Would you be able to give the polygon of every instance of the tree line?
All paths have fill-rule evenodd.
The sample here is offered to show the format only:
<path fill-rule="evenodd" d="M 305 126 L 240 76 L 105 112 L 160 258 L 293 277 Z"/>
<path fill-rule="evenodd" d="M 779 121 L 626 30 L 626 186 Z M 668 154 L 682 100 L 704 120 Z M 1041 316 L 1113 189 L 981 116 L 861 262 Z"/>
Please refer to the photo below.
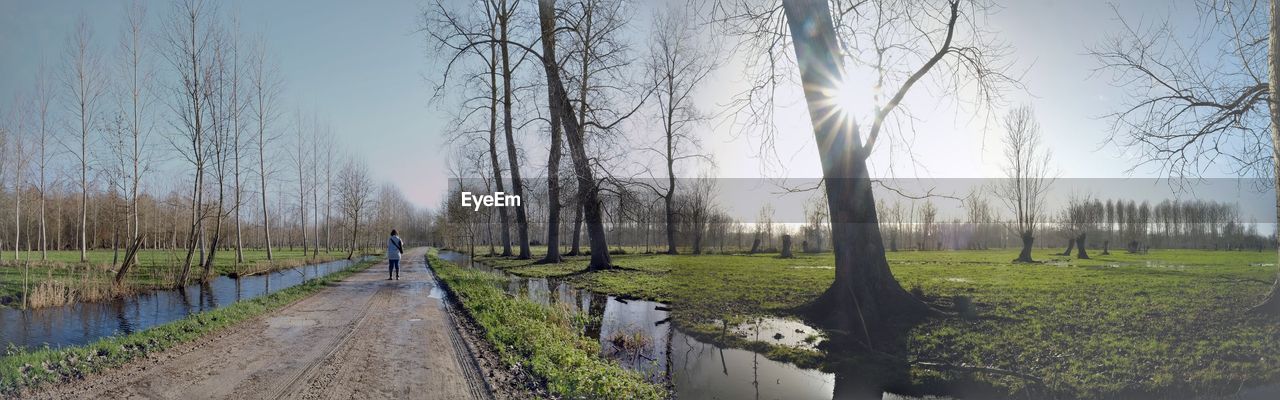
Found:
<path fill-rule="evenodd" d="M 371 229 L 402 221 L 430 222 L 428 216 L 408 202 L 394 185 L 378 186 L 361 156 L 340 151 L 330 124 L 318 114 L 286 109 L 283 103 L 285 78 L 271 56 L 270 46 L 260 34 L 244 31 L 236 14 L 218 10 L 218 3 L 199 0 L 174 0 L 163 13 L 154 15 L 140 1 L 125 5 L 123 29 L 101 40 L 87 16 L 81 16 L 64 44 L 60 59 L 43 61 L 36 75 L 29 78 L 29 89 L 15 93 L 11 108 L 0 114 L 0 194 L 10 210 L 11 223 L 0 225 L 1 247 L 15 259 L 47 259 L 49 250 L 77 250 L 83 263 L 92 249 L 112 249 L 117 283 L 125 278 L 140 249 L 183 249 L 179 285 L 209 277 L 215 259 L 229 258 L 242 263 L 244 249 L 265 249 L 269 261 L 275 248 L 298 248 L 311 256 L 326 251 L 346 250 L 349 257 L 384 234 Z M 413 233 L 425 236 L 425 227 Z"/>
<path fill-rule="evenodd" d="M 897 240 L 884 217 L 894 211 L 878 201 L 868 161 L 886 143 L 908 143 L 914 118 L 903 99 L 930 90 L 980 113 L 1006 108 L 1005 93 L 1024 87 L 1011 71 L 1011 51 L 985 23 L 994 2 L 947 1 L 906 6 L 895 2 L 786 0 L 750 2 L 711 1 L 700 24 L 688 24 L 705 33 L 678 37 L 716 37 L 733 42 L 733 51 L 745 56 L 746 90 L 731 96 L 736 125 L 758 138 L 766 155 L 794 122 L 776 120 L 780 92 L 801 89 L 822 171 L 825 211 L 808 210 L 815 220 L 828 219 L 827 229 L 805 229 L 806 235 L 828 234 L 835 260 L 835 280 L 825 293 L 802 308 L 802 313 L 861 337 L 857 341 L 869 347 L 891 337 L 891 319 L 944 313 L 903 289 L 890 272 L 885 252 Z M 560 211 L 570 212 L 586 226 L 591 270 L 610 268 L 609 243 L 627 241 L 624 222 L 651 209 L 642 201 L 630 201 L 626 154 L 647 153 L 651 145 L 628 146 L 618 133 L 636 115 L 674 116 L 673 108 L 651 98 L 681 92 L 671 75 L 692 69 L 650 69 L 654 74 L 639 74 L 625 66 L 664 60 L 662 45 L 638 57 L 618 27 L 629 23 L 618 0 L 537 1 L 493 0 L 461 4 L 435 3 L 423 11 L 423 30 L 443 59 L 436 94 L 458 99 L 453 175 L 460 178 L 484 175 L 482 187 L 527 194 L 525 160 L 533 150 L 546 151 L 547 217 L 544 262 L 559 262 Z M 1119 86 L 1135 86 L 1133 107 L 1114 114 L 1114 138 L 1149 152 L 1141 162 L 1165 163 L 1179 174 L 1199 165 L 1197 156 L 1239 146 L 1218 145 L 1233 138 L 1246 139 L 1246 154 L 1229 154 L 1242 163 L 1241 173 L 1276 164 L 1264 131 L 1280 132 L 1280 120 L 1259 111 L 1276 84 L 1253 74 L 1193 75 L 1219 68 L 1182 67 L 1201 58 L 1159 53 L 1178 39 L 1161 30 L 1150 36 L 1133 30 L 1092 52 L 1102 63 L 1101 72 L 1117 72 Z M 1032 263 L 1031 249 L 1047 230 L 1062 230 L 1071 243 L 1087 243 L 1105 225 L 1107 239 L 1132 241 L 1152 235 L 1150 214 L 1142 226 L 1142 206 L 1112 202 L 1112 221 L 1090 201 L 1056 215 L 1045 206 L 1056 175 L 1032 105 L 1011 106 L 1001 122 L 1005 177 L 989 193 L 1010 212 L 1008 223 L 1022 248 L 1014 261 Z M 1206 11 L 1233 18 L 1212 18 L 1207 34 L 1252 40 L 1226 40 L 1249 48 L 1224 51 L 1222 58 L 1241 58 L 1248 71 L 1280 70 L 1263 45 L 1277 23 L 1220 2 L 1206 2 Z M 498 225 L 493 241 L 503 246 L 499 254 L 531 259 L 528 213 L 516 208 L 514 225 L 505 209 L 495 215 L 441 213 L 441 222 L 460 237 L 476 238 L 480 227 Z M 643 168 L 642 176 L 667 177 L 679 161 L 699 158 L 695 134 L 673 135 L 696 126 L 698 113 L 658 120 L 684 122 L 653 142 L 659 166 Z M 676 253 L 681 221 L 694 223 L 685 242 L 698 243 L 700 230 L 694 215 L 680 216 L 674 204 L 692 188 L 650 183 L 665 217 L 651 219 L 664 227 L 661 244 Z M 858 93 L 847 78 L 856 73 L 876 80 L 867 111 L 853 109 L 845 96 Z M 1155 229 L 1168 245 L 1194 245 L 1200 234 L 1194 223 Z M 538 129 L 537 146 L 521 146 L 511 132 L 517 127 Z M 974 198 L 972 220 L 995 220 L 992 204 Z M 918 230 L 923 239 L 905 239 L 927 247 L 938 231 L 930 227 Z M 1279 296 L 1270 296 L 1258 310 L 1275 311 Z M 711 46 L 693 43 L 694 54 L 715 54 Z M 631 234 L 649 241 L 650 227 L 642 226 Z M 685 4 L 675 15 L 691 15 L 699 4 Z M 920 213 L 937 219 L 936 212 L 925 207 Z M 1221 93 L 1239 93 L 1238 97 L 1219 99 Z M 694 139 L 682 148 L 677 138 Z M 451 210 L 452 195 L 441 208 Z M 1185 85 L 1209 87 L 1185 91 Z M 571 160 L 562 163 L 565 148 Z"/>

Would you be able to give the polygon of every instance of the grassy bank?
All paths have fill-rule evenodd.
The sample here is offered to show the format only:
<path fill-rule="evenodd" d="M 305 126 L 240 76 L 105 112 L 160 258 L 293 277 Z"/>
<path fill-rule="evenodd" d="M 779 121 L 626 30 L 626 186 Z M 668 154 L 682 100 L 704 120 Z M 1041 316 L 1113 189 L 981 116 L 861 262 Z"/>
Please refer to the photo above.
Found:
<path fill-rule="evenodd" d="M 567 398 L 617 399 L 658 399 L 667 396 L 663 388 L 645 381 L 643 377 L 599 356 L 599 343 L 582 335 L 582 327 L 586 322 L 584 316 L 506 295 L 499 287 L 505 280 L 493 274 L 461 268 L 432 256 L 430 262 L 437 275 L 461 302 L 464 308 L 483 329 L 485 338 L 493 344 L 508 365 L 521 365 L 534 375 L 544 380 L 549 391 Z"/>
<path fill-rule="evenodd" d="M 31 261 L 14 261 L 11 253 L 4 253 L 6 258 L 0 261 L 0 305 L 18 307 L 22 305 L 24 288 L 28 291 L 32 307 L 56 306 L 78 301 L 94 301 L 154 288 L 171 286 L 178 276 L 185 252 L 177 250 L 146 250 L 139 253 L 137 263 L 130 271 L 124 285 L 118 287 L 114 285 L 115 270 L 112 263 L 116 255 L 110 250 L 95 250 L 88 253 L 88 262 L 80 263 L 78 251 L 50 251 L 47 260 L 40 261 L 38 252 L 23 252 L 22 257 L 31 257 Z M 213 273 L 219 275 L 235 274 L 248 275 L 313 263 L 345 258 L 346 252 L 321 252 L 317 255 L 305 254 L 300 250 L 273 250 L 273 260 L 266 260 L 266 250 L 244 250 L 244 262 L 236 263 L 234 251 L 219 251 L 215 258 Z M 193 274 L 198 275 L 201 267 L 193 266 Z"/>
<path fill-rule="evenodd" d="M 322 289 L 331 282 L 343 279 L 376 263 L 371 261 L 357 264 L 338 272 L 252 300 L 237 302 L 222 308 L 191 315 L 183 319 L 124 336 L 106 338 L 87 345 L 62 348 L 26 351 L 22 350 L 8 350 L 0 360 L 0 396 L 16 396 L 22 391 L 43 385 L 75 379 L 100 371 L 119 366 L 147 354 L 164 350 L 282 307 Z"/>
<path fill-rule="evenodd" d="M 1247 307 L 1262 298 L 1275 275 L 1275 253 L 1174 250 L 1154 250 L 1144 255 L 1116 253 L 1080 261 L 1038 250 L 1033 256 L 1046 263 L 1031 265 L 1011 264 L 1015 251 L 898 252 L 888 254 L 893 273 L 906 289 L 919 289 L 930 301 L 949 302 L 960 297 L 970 301 L 977 317 L 934 319 L 912 328 L 899 351 L 912 358 L 925 358 L 953 364 L 981 365 L 1018 371 L 1041 378 L 1050 390 L 1073 397 L 1180 396 L 1231 393 L 1241 387 L 1280 381 L 1280 322 L 1246 314 Z M 676 325 L 714 341 L 722 327 L 715 320 L 738 320 L 751 315 L 791 316 L 793 309 L 820 294 L 835 276 L 831 254 L 799 254 L 795 259 L 780 259 L 773 255 L 730 255 L 678 256 L 629 254 L 614 256 L 614 263 L 626 269 L 582 274 L 588 258 L 575 257 L 557 266 L 532 265 L 528 260 L 480 258 L 511 273 L 529 276 L 567 276 L 577 286 L 608 293 L 633 296 L 670 303 Z M 771 357 L 806 363 L 808 353 L 729 338 L 721 343 L 765 352 Z M 977 373 L 972 378 L 1012 395 L 1029 389 L 1027 380 Z M 956 373 L 912 370 L 913 382 L 959 379 Z"/>

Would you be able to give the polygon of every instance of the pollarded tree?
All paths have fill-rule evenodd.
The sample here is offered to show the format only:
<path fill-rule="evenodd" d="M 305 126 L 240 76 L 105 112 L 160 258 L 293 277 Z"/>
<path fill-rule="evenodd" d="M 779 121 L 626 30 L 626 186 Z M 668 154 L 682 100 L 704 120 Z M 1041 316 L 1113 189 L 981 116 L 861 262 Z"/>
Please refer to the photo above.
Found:
<path fill-rule="evenodd" d="M 1115 85 L 1128 89 L 1128 102 L 1109 117 L 1112 121 L 1112 142 L 1140 152 L 1140 164 L 1156 164 L 1174 177 L 1194 176 L 1203 170 L 1204 161 L 1228 160 L 1241 176 L 1251 175 L 1271 179 L 1274 187 L 1280 187 L 1280 109 L 1276 102 L 1280 95 L 1280 0 L 1201 0 L 1198 5 L 1206 14 L 1199 29 L 1179 29 L 1169 24 L 1146 26 L 1133 25 L 1123 19 L 1123 31 L 1091 50 L 1103 70 L 1112 73 Z M 1269 293 L 1253 311 L 1280 316 L 1280 278 L 1278 274 Z M 1277 191 L 1276 208 L 1280 212 L 1280 191 Z"/>
<path fill-rule="evenodd" d="M 743 108 L 770 133 L 776 133 L 772 109 L 777 88 L 794 80 L 781 66 L 797 66 L 823 173 L 825 191 L 829 200 L 835 260 L 835 280 L 826 292 L 807 306 L 807 315 L 868 338 L 885 334 L 892 316 L 915 316 L 934 313 L 928 306 L 903 289 L 890 272 L 881 240 L 868 161 L 880 139 L 911 127 L 897 122 L 906 115 L 901 102 L 923 81 L 937 84 L 946 94 L 971 93 L 984 103 L 997 97 L 999 85 L 1008 79 L 990 58 L 1002 52 L 984 38 L 982 19 L 986 2 L 954 0 L 927 4 L 893 1 L 835 1 L 839 19 L 833 18 L 831 1 L 823 0 L 782 0 L 780 8 L 774 1 L 717 3 L 717 21 L 731 34 L 746 38 L 739 48 L 751 50 L 756 76 L 750 90 L 743 97 Z M 857 87 L 858 77 L 875 81 L 875 90 Z M 856 98 L 863 93 L 871 95 L 871 99 Z"/>
<path fill-rule="evenodd" d="M 1013 214 L 1016 231 L 1022 242 L 1021 252 L 1014 262 L 1033 262 L 1031 251 L 1037 229 L 1041 222 L 1046 194 L 1054 180 L 1049 169 L 1051 153 L 1040 141 L 1041 130 L 1032 110 L 1028 105 L 1011 110 L 1004 121 L 1005 135 L 1003 139 L 1006 177 L 997 183 L 995 190 L 997 195 Z"/>
<path fill-rule="evenodd" d="M 1090 259 L 1087 252 L 1086 241 L 1089 233 L 1097 231 L 1105 219 L 1105 209 L 1101 202 L 1093 199 L 1087 195 L 1074 195 L 1069 197 L 1067 206 L 1063 213 L 1063 226 L 1068 235 L 1069 240 L 1076 250 L 1076 258 L 1081 259 Z M 1069 246 L 1067 251 L 1062 255 L 1069 256 L 1073 246 Z"/>

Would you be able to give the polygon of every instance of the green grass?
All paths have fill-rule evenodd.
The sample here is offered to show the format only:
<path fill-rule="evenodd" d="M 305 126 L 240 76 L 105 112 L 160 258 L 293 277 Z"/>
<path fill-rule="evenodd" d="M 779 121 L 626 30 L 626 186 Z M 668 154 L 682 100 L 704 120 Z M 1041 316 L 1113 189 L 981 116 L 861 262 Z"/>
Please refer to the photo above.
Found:
<path fill-rule="evenodd" d="M 1276 253 L 1156 249 L 1145 255 L 1117 252 L 1105 257 L 1093 252 L 1091 261 L 1053 255 L 1051 250 L 1036 251 L 1033 256 L 1045 264 L 1012 264 L 1016 250 L 980 251 L 900 252 L 888 254 L 893 273 L 906 289 L 917 288 L 933 300 L 969 297 L 979 318 L 939 318 L 914 327 L 905 341 L 906 356 L 1015 370 L 1042 378 L 1050 390 L 1073 397 L 1177 396 L 1230 393 L 1243 386 L 1280 381 L 1280 321 L 1246 314 L 1247 307 L 1262 299 L 1276 275 Z M 819 295 L 832 281 L 834 260 L 829 253 L 780 260 L 776 255 L 616 255 L 613 262 L 626 269 L 582 274 L 588 258 L 576 256 L 557 266 L 533 265 L 530 261 L 481 257 L 482 261 L 515 274 L 530 276 L 570 275 L 574 285 L 602 292 L 638 297 L 670 303 L 677 326 L 715 341 L 716 319 L 738 320 L 749 315 L 792 316 L 792 310 Z M 771 358 L 813 364 L 812 354 L 729 338 L 720 343 L 761 351 Z M 973 377 L 1010 395 L 1030 391 L 1025 380 L 979 374 Z M 917 382 L 952 379 L 958 376 L 920 370 L 911 372 Z"/>
<path fill-rule="evenodd" d="M 599 357 L 599 343 L 580 334 L 585 319 L 563 310 L 506 295 L 499 287 L 506 280 L 494 274 L 461 268 L 431 256 L 431 266 L 476 322 L 483 328 L 485 337 L 498 351 L 506 364 L 514 366 L 521 366 L 544 381 L 549 391 L 566 398 L 617 399 L 659 399 L 667 396 L 663 387 L 646 382 L 640 374 L 630 371 L 611 361 Z"/>
<path fill-rule="evenodd" d="M 114 252 L 110 250 L 95 250 L 88 252 L 88 264 L 91 268 L 81 268 L 78 250 L 49 251 L 47 261 L 39 261 L 40 252 L 23 252 L 20 257 L 33 260 L 30 270 L 31 287 L 50 279 L 66 279 L 74 275 L 78 278 L 88 271 L 92 280 L 111 280 L 114 276 L 112 265 Z M 129 272 L 127 283 L 136 288 L 151 288 L 171 285 L 173 278 L 178 272 L 185 255 L 184 250 L 144 250 L 139 253 L 137 263 Z M 234 250 L 221 250 L 215 255 L 214 273 L 221 275 L 256 270 L 295 266 L 309 258 L 311 254 L 304 254 L 301 249 L 290 250 L 282 249 L 273 250 L 274 265 L 268 265 L 265 249 L 245 249 L 243 263 L 236 263 Z M 13 252 L 4 252 L 0 258 L 0 305 L 13 305 L 21 302 L 24 271 L 21 261 L 15 261 Z M 346 251 L 322 252 L 318 253 L 321 260 L 345 258 Z M 193 265 L 193 274 L 199 275 L 200 268 Z"/>
<path fill-rule="evenodd" d="M 87 375 L 119 366 L 150 353 L 161 351 L 231 326 L 237 323 L 283 307 L 322 289 L 332 282 L 343 279 L 376 263 L 371 261 L 356 264 L 341 271 L 255 299 L 234 303 L 219 309 L 194 314 L 179 320 L 127 335 L 106 338 L 90 344 L 56 349 L 26 350 L 7 349 L 4 357 L 0 357 L 0 395 L 15 396 L 26 390 L 45 385 L 81 378 Z"/>

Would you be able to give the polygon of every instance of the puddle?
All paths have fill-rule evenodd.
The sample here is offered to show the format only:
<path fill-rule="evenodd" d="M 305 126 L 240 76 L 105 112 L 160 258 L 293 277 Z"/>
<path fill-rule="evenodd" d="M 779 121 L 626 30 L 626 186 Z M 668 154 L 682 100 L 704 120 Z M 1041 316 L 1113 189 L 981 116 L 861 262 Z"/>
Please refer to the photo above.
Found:
<path fill-rule="evenodd" d="M 731 333 L 748 340 L 759 341 L 775 345 L 780 345 L 806 349 L 816 349 L 816 345 L 825 339 L 825 334 L 819 330 L 811 327 L 801 321 L 783 318 L 771 317 L 757 317 L 750 321 L 742 323 L 729 329 Z"/>
<path fill-rule="evenodd" d="M 476 263 L 473 268 L 493 272 L 509 278 L 499 287 L 511 294 L 525 297 L 540 303 L 587 313 L 597 322 L 585 328 L 585 335 L 600 340 L 602 356 L 618 361 L 624 367 L 641 372 L 651 381 L 671 384 L 675 398 L 708 399 L 826 399 L 864 398 L 940 400 L 965 397 L 964 393 L 916 397 L 880 391 L 862 380 L 865 372 L 825 371 L 801 368 L 792 364 L 768 360 L 764 355 L 743 349 L 724 348 L 697 340 L 672 326 L 669 319 L 670 307 L 661 303 L 639 300 L 628 300 L 574 288 L 566 282 L 518 277 Z M 735 334 L 768 343 L 809 348 L 804 339 L 810 335 L 822 336 L 821 332 L 798 321 L 766 316 L 731 327 Z M 1235 399 L 1272 399 L 1280 392 L 1280 384 L 1242 390 Z M 441 252 L 440 258 L 465 266 L 469 264 L 467 257 L 461 253 Z M 962 278 L 942 278 L 952 282 L 968 282 Z M 1150 265 L 1154 267 L 1183 268 L 1187 266 Z M 1063 267 L 1067 262 L 1057 261 Z"/>
<path fill-rule="evenodd" d="M 775 399 L 832 399 L 836 388 L 836 374 L 801 368 L 791 364 L 769 360 L 760 354 L 742 349 L 723 348 L 700 341 L 674 328 L 670 322 L 670 307 L 658 302 L 625 299 L 574 288 L 566 282 L 536 278 L 522 278 L 478 264 L 473 267 L 500 274 L 510 279 L 501 287 L 509 293 L 526 297 L 533 301 L 589 314 L 595 322 L 585 327 L 584 334 L 600 341 L 602 356 L 615 360 L 628 369 L 639 371 L 652 382 L 671 384 L 677 398 L 739 399 L 744 398 Z M 817 331 L 800 322 L 779 318 L 761 318 L 733 329 L 754 335 L 758 332 L 762 341 L 783 344 L 800 342 Z M 440 258 L 465 266 L 469 263 L 465 255 L 451 252 L 440 252 Z M 783 338 L 774 340 L 773 335 L 781 333 Z"/>

